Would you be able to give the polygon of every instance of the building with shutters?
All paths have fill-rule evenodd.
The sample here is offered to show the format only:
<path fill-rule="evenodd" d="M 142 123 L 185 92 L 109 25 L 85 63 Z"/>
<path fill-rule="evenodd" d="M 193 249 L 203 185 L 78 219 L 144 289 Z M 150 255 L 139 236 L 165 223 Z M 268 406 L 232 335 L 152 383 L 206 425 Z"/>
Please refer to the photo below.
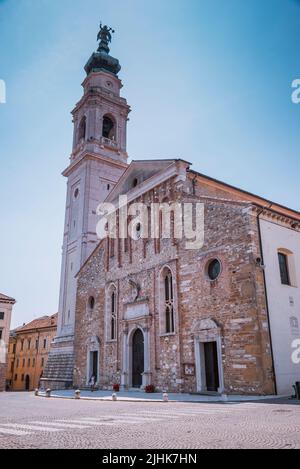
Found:
<path fill-rule="evenodd" d="M 40 387 L 40 381 L 47 363 L 50 346 L 53 339 L 56 333 L 57 325 L 57 314 L 50 316 L 44 316 L 34 320 L 10 332 L 7 364 L 6 383 L 7 390 L 12 391 L 30 391 Z"/>

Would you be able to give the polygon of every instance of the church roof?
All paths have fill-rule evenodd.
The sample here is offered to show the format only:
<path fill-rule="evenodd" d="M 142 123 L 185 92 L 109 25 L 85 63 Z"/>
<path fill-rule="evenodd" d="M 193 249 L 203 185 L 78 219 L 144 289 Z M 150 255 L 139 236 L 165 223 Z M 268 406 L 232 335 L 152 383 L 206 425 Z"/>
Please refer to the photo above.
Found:
<path fill-rule="evenodd" d="M 13 331 L 16 333 L 24 332 L 35 329 L 39 329 L 52 327 L 56 327 L 57 325 L 57 319 L 58 315 L 57 313 L 51 316 L 43 316 L 39 318 L 35 319 L 28 323 L 23 325 L 23 326 L 17 328 Z"/>
<path fill-rule="evenodd" d="M 0 294 L 0 302 L 14 303 L 13 304 L 17 301 L 13 298 L 8 296 L 1 293 Z"/>
<path fill-rule="evenodd" d="M 91 72 L 95 72 L 104 71 L 109 72 L 117 76 L 121 69 L 119 62 L 117 59 L 105 53 L 101 52 L 96 52 L 92 54 L 92 55 L 85 66 L 85 70 L 88 76 Z"/>
<path fill-rule="evenodd" d="M 219 187 L 232 193 L 233 192 L 241 195 L 242 199 L 260 206 L 266 209 L 268 209 L 286 216 L 300 220 L 300 212 L 296 210 L 265 198 L 256 194 L 250 192 L 227 183 L 211 177 L 204 174 L 191 169 L 188 171 L 196 176 L 197 176 L 205 182 Z"/>

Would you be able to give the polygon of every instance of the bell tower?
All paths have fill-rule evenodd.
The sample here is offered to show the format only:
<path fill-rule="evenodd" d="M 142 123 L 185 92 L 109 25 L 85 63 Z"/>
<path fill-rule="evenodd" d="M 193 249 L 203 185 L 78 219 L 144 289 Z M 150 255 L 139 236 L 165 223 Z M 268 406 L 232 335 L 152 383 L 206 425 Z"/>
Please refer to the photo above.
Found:
<path fill-rule="evenodd" d="M 97 51 L 92 54 L 85 67 L 86 77 L 83 83 L 83 95 L 72 112 L 74 127 L 73 146 L 68 167 L 62 173 L 67 179 L 67 192 L 62 257 L 59 306 L 57 337 L 53 341 L 42 381 L 53 389 L 72 386 L 74 349 L 73 350 L 74 335 L 76 292 L 77 286 L 75 277 L 80 268 L 97 245 L 96 226 L 97 222 L 96 209 L 99 204 L 104 201 L 127 167 L 126 134 L 128 117 L 130 110 L 126 100 L 119 95 L 123 84 L 118 76 L 121 68 L 118 60 L 110 55 L 109 43 L 111 42 L 113 30 L 101 24 L 97 39 L 100 43 Z"/>

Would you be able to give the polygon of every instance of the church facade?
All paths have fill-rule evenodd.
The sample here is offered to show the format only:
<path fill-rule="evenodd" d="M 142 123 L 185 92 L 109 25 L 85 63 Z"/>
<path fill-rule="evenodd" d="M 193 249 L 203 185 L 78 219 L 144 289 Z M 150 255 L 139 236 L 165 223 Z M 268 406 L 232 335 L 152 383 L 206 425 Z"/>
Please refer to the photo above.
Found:
<path fill-rule="evenodd" d="M 45 371 L 44 385 L 52 387 L 86 387 L 93 375 L 99 388 L 110 389 L 116 384 L 125 389 L 153 387 L 160 391 L 241 394 L 290 394 L 293 382 L 300 380 L 300 367 L 296 348 L 300 338 L 300 296 L 298 284 L 300 272 L 300 213 L 193 171 L 190 163 L 180 159 L 140 160 L 127 163 L 126 130 L 130 109 L 125 99 L 120 97 L 119 62 L 109 55 L 110 29 L 102 26 L 99 34 L 100 46 L 87 63 L 83 97 L 74 110 L 74 141 L 70 164 L 64 173 L 68 180 L 68 186 L 62 269 L 58 332 L 49 355 L 52 373 Z M 100 225 L 106 231 L 113 217 L 113 230 L 100 241 L 96 232 L 106 207 L 111 207 L 107 223 Z M 137 206 L 143 215 L 134 215 Z"/>

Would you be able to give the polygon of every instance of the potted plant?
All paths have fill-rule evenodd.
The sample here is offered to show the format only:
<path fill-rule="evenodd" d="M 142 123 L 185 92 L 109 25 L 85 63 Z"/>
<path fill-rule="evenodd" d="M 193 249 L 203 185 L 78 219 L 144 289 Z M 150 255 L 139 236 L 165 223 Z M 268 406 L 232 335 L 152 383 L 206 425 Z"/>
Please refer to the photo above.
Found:
<path fill-rule="evenodd" d="M 154 393 L 155 391 L 155 386 L 151 384 L 150 385 L 146 385 L 145 388 L 145 392 L 148 393 Z"/>

